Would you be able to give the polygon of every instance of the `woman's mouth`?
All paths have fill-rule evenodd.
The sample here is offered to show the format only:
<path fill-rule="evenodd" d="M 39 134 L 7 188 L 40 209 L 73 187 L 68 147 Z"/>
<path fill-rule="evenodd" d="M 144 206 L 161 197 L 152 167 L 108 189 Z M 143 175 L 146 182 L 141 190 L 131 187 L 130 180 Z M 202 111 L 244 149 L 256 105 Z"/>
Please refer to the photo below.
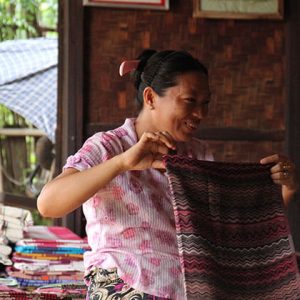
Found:
<path fill-rule="evenodd" d="M 190 121 L 187 121 L 185 122 L 186 126 L 189 130 L 194 131 L 198 128 L 198 123 L 194 122 L 189 120 Z"/>

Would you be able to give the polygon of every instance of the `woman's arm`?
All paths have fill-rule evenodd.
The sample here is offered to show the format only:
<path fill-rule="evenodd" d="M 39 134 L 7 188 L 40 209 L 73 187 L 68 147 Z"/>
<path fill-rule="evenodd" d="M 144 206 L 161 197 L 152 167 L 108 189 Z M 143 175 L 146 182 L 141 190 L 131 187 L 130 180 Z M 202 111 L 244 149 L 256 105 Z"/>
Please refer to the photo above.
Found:
<path fill-rule="evenodd" d="M 37 201 L 37 206 L 39 211 L 43 216 L 56 218 L 64 216 L 82 205 L 88 199 L 96 193 L 100 189 L 107 185 L 112 179 L 124 172 L 130 170 L 142 170 L 148 168 L 165 168 L 162 160 L 162 156 L 168 153 L 169 149 L 175 149 L 175 144 L 169 136 L 164 133 L 156 132 L 158 133 L 144 133 L 138 143 L 133 146 L 125 152 L 118 155 L 100 164 L 80 172 L 72 168 L 67 169 L 50 182 L 45 185 L 40 194 Z"/>
<path fill-rule="evenodd" d="M 79 207 L 88 199 L 108 183 L 115 177 L 121 173 L 123 169 L 120 156 L 115 156 L 113 158 L 87 170 L 81 171 L 71 168 L 66 169 L 58 176 L 44 186 L 37 200 L 37 207 L 40 213 L 45 217 L 51 217 L 56 218 L 61 217 L 69 213 Z"/>

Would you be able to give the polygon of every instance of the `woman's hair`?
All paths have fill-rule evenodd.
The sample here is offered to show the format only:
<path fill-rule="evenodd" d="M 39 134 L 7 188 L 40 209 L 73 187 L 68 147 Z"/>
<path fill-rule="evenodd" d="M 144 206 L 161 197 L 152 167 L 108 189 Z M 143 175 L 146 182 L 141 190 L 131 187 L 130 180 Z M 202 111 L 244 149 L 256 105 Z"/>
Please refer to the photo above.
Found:
<path fill-rule="evenodd" d="M 136 70 L 132 72 L 132 77 L 134 81 L 135 88 L 137 89 L 136 100 L 140 110 L 143 106 L 143 91 L 147 86 L 152 87 L 155 92 L 160 96 L 163 96 L 166 89 L 175 86 L 177 83 L 177 76 L 185 73 L 194 71 L 202 73 L 208 76 L 207 68 L 199 61 L 187 52 L 183 51 L 166 50 L 157 52 L 157 51 L 151 49 L 147 49 L 140 54 L 138 58 L 140 61 Z"/>

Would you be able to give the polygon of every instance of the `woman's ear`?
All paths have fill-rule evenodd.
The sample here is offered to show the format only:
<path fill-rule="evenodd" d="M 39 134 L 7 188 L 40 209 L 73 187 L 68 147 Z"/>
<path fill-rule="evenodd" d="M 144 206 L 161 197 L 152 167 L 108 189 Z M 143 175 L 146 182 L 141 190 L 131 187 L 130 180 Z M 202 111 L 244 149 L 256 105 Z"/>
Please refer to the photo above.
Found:
<path fill-rule="evenodd" d="M 148 87 L 146 87 L 143 92 L 144 107 L 150 109 L 150 110 L 154 110 L 155 108 L 155 103 L 157 95 L 153 89 L 154 88 Z"/>

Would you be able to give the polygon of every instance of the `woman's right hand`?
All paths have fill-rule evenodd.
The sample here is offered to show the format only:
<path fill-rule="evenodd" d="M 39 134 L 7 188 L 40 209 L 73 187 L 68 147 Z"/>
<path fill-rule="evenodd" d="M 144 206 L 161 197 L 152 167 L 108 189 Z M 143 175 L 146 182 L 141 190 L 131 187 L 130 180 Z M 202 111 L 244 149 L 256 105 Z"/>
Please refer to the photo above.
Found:
<path fill-rule="evenodd" d="M 137 144 L 136 144 L 122 154 L 121 154 L 125 169 L 130 170 L 141 170 L 149 168 L 165 169 L 165 167 L 162 159 L 163 155 L 167 154 L 171 150 L 176 150 L 176 144 L 173 138 L 169 133 L 164 131 L 165 132 L 145 132 L 141 137 Z"/>
<path fill-rule="evenodd" d="M 93 195 L 100 189 L 107 185 L 114 178 L 125 171 L 132 170 L 141 170 L 149 168 L 160 168 L 164 169 L 164 165 L 162 159 L 162 155 L 167 154 L 170 149 L 175 149 L 175 143 L 171 136 L 166 132 L 149 132 L 143 134 L 138 142 L 128 150 L 100 164 L 82 171 L 71 168 L 66 169 L 57 177 L 45 185 L 38 198 L 37 204 L 39 211 L 43 216 L 55 218 L 63 216 L 77 208 Z M 65 200 L 65 195 L 69 196 Z"/>

